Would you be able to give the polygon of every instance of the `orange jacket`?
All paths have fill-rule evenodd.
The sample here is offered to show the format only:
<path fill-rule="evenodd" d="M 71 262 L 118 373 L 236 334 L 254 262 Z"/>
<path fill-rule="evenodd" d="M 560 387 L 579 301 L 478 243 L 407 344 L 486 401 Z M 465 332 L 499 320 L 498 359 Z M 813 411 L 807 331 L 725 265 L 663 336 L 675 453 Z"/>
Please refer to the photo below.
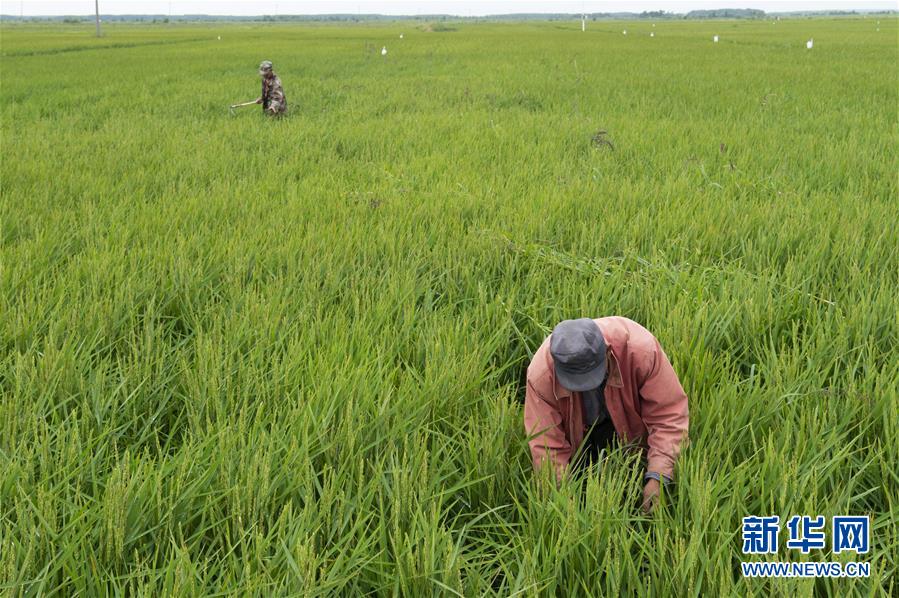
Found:
<path fill-rule="evenodd" d="M 594 320 L 602 333 L 608 348 L 608 378 L 604 392 L 605 404 L 617 434 L 623 442 L 633 442 L 647 449 L 647 471 L 655 472 L 673 479 L 675 462 L 687 437 L 689 417 L 687 397 L 668 359 L 656 338 L 638 323 L 623 317 L 606 317 Z M 535 469 L 539 469 L 545 461 L 551 462 L 559 480 L 586 434 L 580 393 L 566 390 L 556 380 L 548 337 L 537 351 L 528 369 L 524 421 Z"/>

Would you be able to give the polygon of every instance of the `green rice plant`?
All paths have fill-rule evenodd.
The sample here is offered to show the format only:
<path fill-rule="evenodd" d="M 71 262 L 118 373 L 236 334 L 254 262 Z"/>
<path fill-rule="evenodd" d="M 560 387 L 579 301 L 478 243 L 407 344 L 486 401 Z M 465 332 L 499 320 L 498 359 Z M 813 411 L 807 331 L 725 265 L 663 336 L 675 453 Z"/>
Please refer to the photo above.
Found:
<path fill-rule="evenodd" d="M 338 25 L 238 24 L 108 25 L 97 40 L 89 24 L 0 26 L 0 124 L 0 593 L 11 595 L 572 595 L 895 596 L 899 540 L 899 304 L 897 300 L 897 20 L 883 17 L 878 32 L 870 19 L 658 22 L 650 39 L 650 23 L 581 22 Z M 639 509 L 641 464 L 623 449 L 557 487 L 532 471 L 521 417 L 525 368 L 549 330 L 562 318 L 615 314 L 638 320 L 658 336 L 690 396 L 691 440 L 678 465 L 678 479 L 650 517 Z M 869 578 L 746 579 L 740 573 L 742 516 L 871 515 L 872 535 Z M 271 59 L 285 86 L 291 114 L 275 122 L 252 110 L 230 115 L 227 107 L 259 93 L 255 66 Z M 856 560 L 854 556 L 780 549 L 779 560 Z M 600 129 L 614 150 L 592 141 Z"/>

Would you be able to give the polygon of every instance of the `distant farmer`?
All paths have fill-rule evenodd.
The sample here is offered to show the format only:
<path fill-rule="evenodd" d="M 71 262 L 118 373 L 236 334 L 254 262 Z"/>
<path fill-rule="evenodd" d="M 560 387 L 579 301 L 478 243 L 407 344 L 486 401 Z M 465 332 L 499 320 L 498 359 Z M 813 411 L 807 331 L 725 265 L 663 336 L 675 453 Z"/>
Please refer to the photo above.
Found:
<path fill-rule="evenodd" d="M 262 105 L 264 114 L 275 116 L 282 115 L 287 112 L 287 103 L 280 79 L 273 71 L 273 66 L 271 61 L 263 61 L 259 67 L 259 73 L 262 79 L 262 92 L 260 97 L 255 102 Z"/>
<path fill-rule="evenodd" d="M 566 320 L 559 323 L 537 351 L 528 368 L 524 416 L 534 467 L 539 470 L 547 463 L 552 466 L 557 479 L 561 479 L 574 458 L 579 462 L 596 460 L 601 450 L 610 446 L 617 435 L 623 442 L 632 442 L 646 449 L 646 471 L 644 476 L 643 509 L 648 512 L 655 508 L 661 483 L 670 483 L 674 477 L 675 462 L 687 438 L 688 424 L 688 406 L 687 397 L 667 357 L 656 338 L 638 323 L 623 317 L 605 317 L 597 319 Z"/>

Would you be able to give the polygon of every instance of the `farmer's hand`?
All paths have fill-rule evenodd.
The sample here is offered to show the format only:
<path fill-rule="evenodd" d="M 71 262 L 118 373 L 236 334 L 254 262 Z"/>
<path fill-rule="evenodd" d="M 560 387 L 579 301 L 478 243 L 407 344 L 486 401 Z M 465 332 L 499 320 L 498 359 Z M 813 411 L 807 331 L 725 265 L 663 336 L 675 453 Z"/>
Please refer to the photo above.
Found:
<path fill-rule="evenodd" d="M 660 489 L 660 485 L 659 480 L 651 479 L 646 482 L 643 493 L 643 499 L 642 508 L 645 513 L 651 513 L 654 509 L 658 501 Z"/>
<path fill-rule="evenodd" d="M 254 102 L 257 104 L 262 104 L 263 101 L 261 97 Z"/>

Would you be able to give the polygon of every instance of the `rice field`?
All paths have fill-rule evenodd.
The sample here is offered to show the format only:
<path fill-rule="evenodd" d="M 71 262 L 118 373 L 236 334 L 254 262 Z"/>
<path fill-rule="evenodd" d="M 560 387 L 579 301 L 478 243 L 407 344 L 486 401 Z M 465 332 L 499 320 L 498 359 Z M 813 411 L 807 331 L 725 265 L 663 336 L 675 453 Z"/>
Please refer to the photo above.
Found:
<path fill-rule="evenodd" d="M 0 25 L 0 123 L 0 594 L 15 596 L 383 595 L 616 596 L 895 596 L 899 591 L 899 257 L 897 253 L 899 54 L 897 18 L 676 22 L 581 22 L 336 25 L 107 25 L 98 40 L 91 25 Z M 640 466 L 622 451 L 558 488 L 533 473 L 522 421 L 524 375 L 531 353 L 561 319 L 623 314 L 657 335 L 690 397 L 691 443 L 680 458 L 677 482 L 651 516 L 640 512 Z M 787 551 L 759 558 L 741 554 L 743 516 L 870 515 L 871 551 L 866 555 Z M 870 562 L 869 578 L 747 579 L 739 572 L 741 560 Z M 256 65 L 272 59 L 291 108 L 286 119 L 268 120 L 255 107 L 229 114 L 228 105 L 258 97 Z"/>

